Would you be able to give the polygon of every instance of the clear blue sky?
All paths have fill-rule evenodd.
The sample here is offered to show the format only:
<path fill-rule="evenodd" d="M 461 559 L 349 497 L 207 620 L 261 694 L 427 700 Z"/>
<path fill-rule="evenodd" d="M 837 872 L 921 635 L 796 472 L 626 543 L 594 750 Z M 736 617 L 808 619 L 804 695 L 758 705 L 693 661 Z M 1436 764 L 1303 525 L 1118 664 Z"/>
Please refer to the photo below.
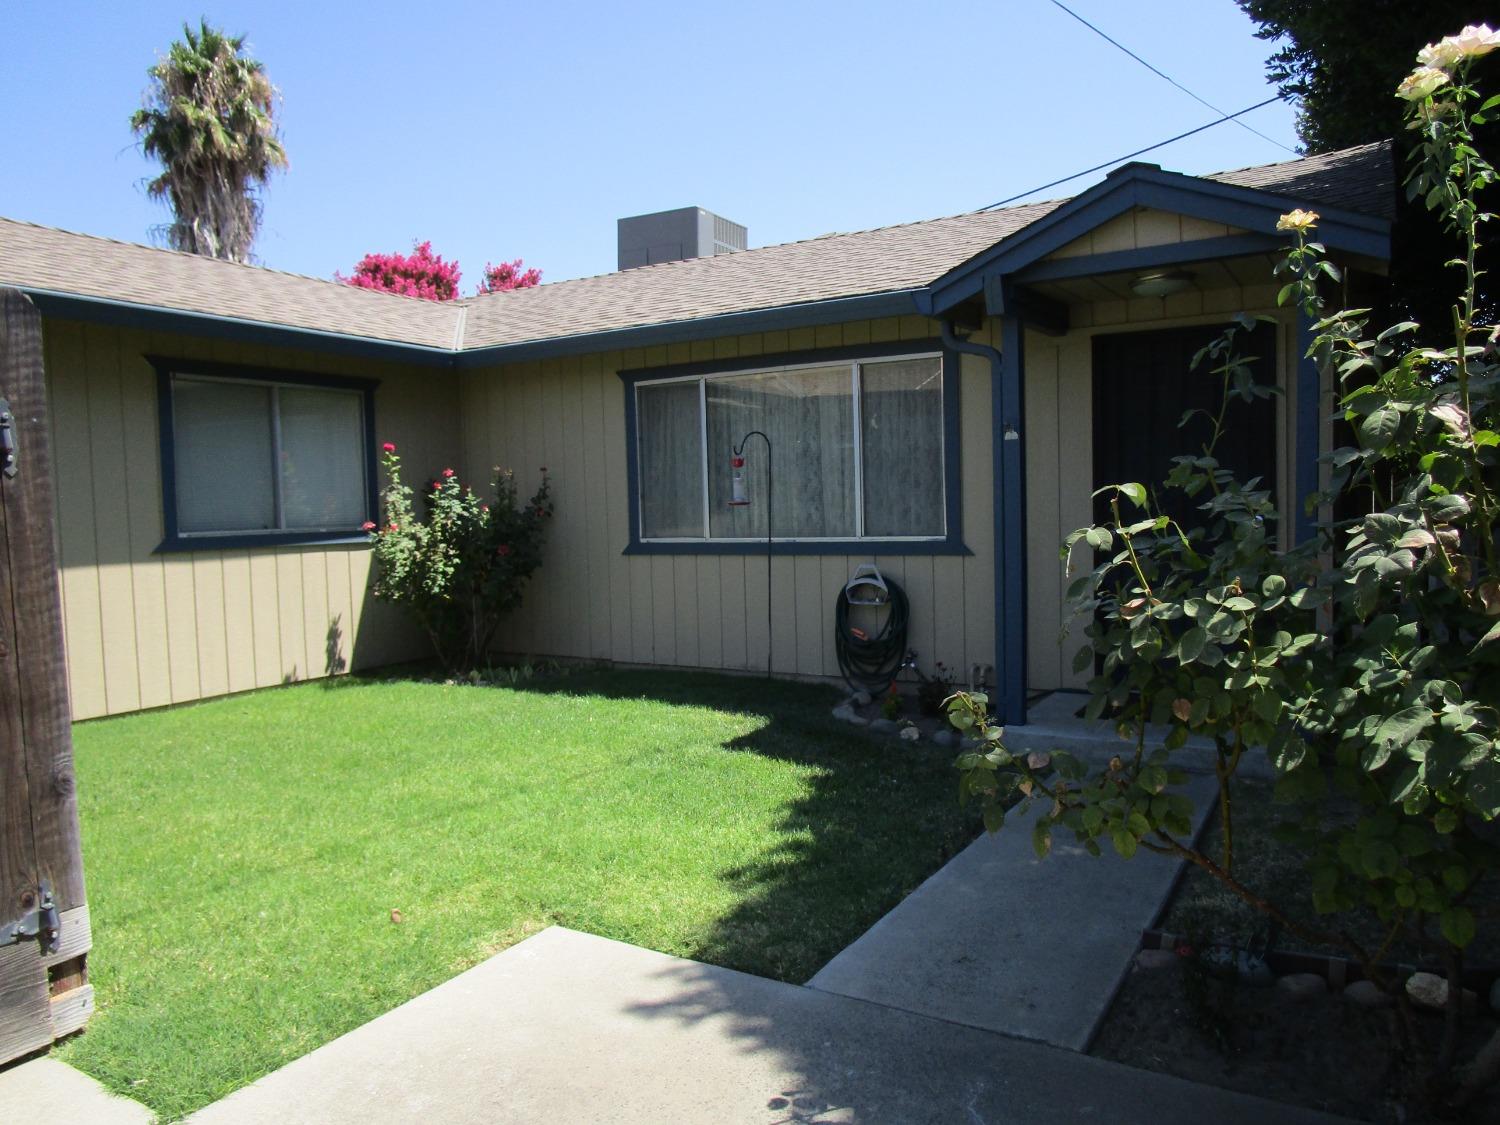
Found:
<path fill-rule="evenodd" d="M 752 246 L 968 211 L 1203 123 L 1214 115 L 1042 0 L 701 3 L 440 0 L 426 3 L 330 0 L 201 0 L 210 23 L 244 34 L 282 94 L 281 121 L 291 169 L 271 183 L 257 253 L 264 265 L 324 277 L 351 267 L 366 250 L 405 250 L 419 238 L 462 265 L 468 291 L 487 260 L 522 257 L 552 281 L 613 270 L 617 217 L 696 204 L 748 225 Z M 166 214 L 142 189 L 153 170 L 134 146 L 127 122 L 146 85 L 146 69 L 200 7 L 151 0 L 11 0 L 0 7 L 0 215 L 141 242 Z M 1066 0 L 1070 6 L 1219 108 L 1232 112 L 1270 95 L 1263 64 L 1271 50 L 1231 0 Z M 1288 158 L 1286 151 L 1229 123 L 1144 157 L 1176 171 L 1203 172 Z M 1285 145 L 1295 146 L 1292 109 L 1278 102 L 1244 118 Z M 1072 194 L 1089 179 L 1044 194 Z"/>

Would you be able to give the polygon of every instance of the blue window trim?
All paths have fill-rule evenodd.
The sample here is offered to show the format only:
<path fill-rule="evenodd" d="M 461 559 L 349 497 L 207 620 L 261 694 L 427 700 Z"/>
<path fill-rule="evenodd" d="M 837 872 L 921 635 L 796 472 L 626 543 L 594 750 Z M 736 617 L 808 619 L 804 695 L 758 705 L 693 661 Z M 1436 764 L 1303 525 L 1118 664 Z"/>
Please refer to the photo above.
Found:
<path fill-rule="evenodd" d="M 285 369 L 201 361 L 187 358 L 145 355 L 157 374 L 158 419 L 164 539 L 155 549 L 156 553 L 225 550 L 296 545 L 355 545 L 368 543 L 368 536 L 353 528 L 347 532 L 315 531 L 285 531 L 182 535 L 178 530 L 175 470 L 175 429 L 172 394 L 173 375 L 185 375 L 253 380 L 322 388 L 361 391 L 363 399 L 366 491 L 366 519 L 373 519 L 378 507 L 378 495 L 375 448 L 374 394 L 380 380 Z"/>
<path fill-rule="evenodd" d="M 936 353 L 941 356 L 944 376 L 944 459 L 946 536 L 942 539 L 920 540 L 865 539 L 773 540 L 769 551 L 774 555 L 845 555 L 912 556 L 971 555 L 963 541 L 960 457 L 960 370 L 958 354 L 935 337 L 723 359 L 617 372 L 625 387 L 624 425 L 626 441 L 630 539 L 622 553 L 628 555 L 765 555 L 768 549 L 764 540 L 734 541 L 697 540 L 644 542 L 640 539 L 639 474 L 636 435 L 635 387 L 642 382 L 661 379 L 754 372 L 779 367 L 871 360 L 916 353 Z"/>

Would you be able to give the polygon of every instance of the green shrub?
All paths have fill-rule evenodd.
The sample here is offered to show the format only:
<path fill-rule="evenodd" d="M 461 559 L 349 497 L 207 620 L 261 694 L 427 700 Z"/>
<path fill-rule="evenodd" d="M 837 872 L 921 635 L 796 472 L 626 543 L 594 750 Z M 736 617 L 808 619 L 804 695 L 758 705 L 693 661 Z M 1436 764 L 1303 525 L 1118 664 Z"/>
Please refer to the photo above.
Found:
<path fill-rule="evenodd" d="M 401 478 L 401 462 L 393 443 L 383 445 L 382 466 L 387 480 L 381 494 L 382 524 L 367 523 L 377 566 L 375 596 L 405 607 L 430 638 L 438 658 L 450 672 L 476 668 L 485 660 L 502 616 L 520 604 L 527 579 L 540 566 L 545 531 L 554 511 L 545 469 L 541 470 L 541 483 L 532 498 L 520 503 L 513 472 L 496 468 L 488 503 L 463 484 L 454 470 L 446 467 L 421 494 L 425 518 L 417 518 L 412 489 Z"/>

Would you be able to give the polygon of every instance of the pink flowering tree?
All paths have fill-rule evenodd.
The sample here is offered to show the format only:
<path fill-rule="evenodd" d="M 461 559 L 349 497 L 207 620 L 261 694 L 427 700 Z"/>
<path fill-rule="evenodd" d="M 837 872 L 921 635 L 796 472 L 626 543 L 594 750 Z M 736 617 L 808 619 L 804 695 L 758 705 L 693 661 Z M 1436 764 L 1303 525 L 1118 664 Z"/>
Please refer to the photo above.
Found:
<path fill-rule="evenodd" d="M 554 510 L 545 468 L 538 488 L 529 500 L 521 501 L 512 471 L 496 469 L 488 502 L 461 483 L 455 470 L 446 468 L 422 489 L 420 501 L 401 477 L 401 461 L 393 443 L 382 446 L 382 464 L 386 479 L 381 495 L 382 524 L 367 523 L 376 562 L 375 596 L 405 607 L 429 637 L 443 667 L 453 672 L 477 668 L 486 658 L 503 614 L 520 604 L 526 581 L 540 564 L 543 539 Z"/>
<path fill-rule="evenodd" d="M 538 268 L 523 268 L 523 261 L 519 258 L 513 261 L 486 265 L 477 294 L 508 291 L 533 287 L 540 283 L 542 274 Z"/>
<path fill-rule="evenodd" d="M 461 273 L 457 262 L 448 261 L 433 253 L 430 240 L 415 244 L 411 254 L 367 253 L 355 267 L 352 275 L 346 276 L 336 273 L 334 279 L 354 286 L 436 301 L 448 301 L 458 297 Z"/>

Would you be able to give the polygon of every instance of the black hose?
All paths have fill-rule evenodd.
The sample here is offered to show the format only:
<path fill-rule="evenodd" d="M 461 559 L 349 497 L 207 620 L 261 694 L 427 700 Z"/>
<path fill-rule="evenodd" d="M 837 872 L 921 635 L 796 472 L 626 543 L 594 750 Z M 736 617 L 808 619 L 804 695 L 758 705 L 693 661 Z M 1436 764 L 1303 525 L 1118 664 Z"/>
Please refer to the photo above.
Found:
<path fill-rule="evenodd" d="M 894 680 L 906 658 L 908 633 L 909 603 L 903 589 L 888 577 L 885 582 L 889 595 L 889 609 L 884 623 L 875 635 L 857 635 L 849 625 L 850 604 L 846 588 L 840 592 L 837 603 L 835 629 L 835 646 L 838 663 L 845 680 L 853 690 L 864 690 L 874 695 L 884 692 Z"/>

